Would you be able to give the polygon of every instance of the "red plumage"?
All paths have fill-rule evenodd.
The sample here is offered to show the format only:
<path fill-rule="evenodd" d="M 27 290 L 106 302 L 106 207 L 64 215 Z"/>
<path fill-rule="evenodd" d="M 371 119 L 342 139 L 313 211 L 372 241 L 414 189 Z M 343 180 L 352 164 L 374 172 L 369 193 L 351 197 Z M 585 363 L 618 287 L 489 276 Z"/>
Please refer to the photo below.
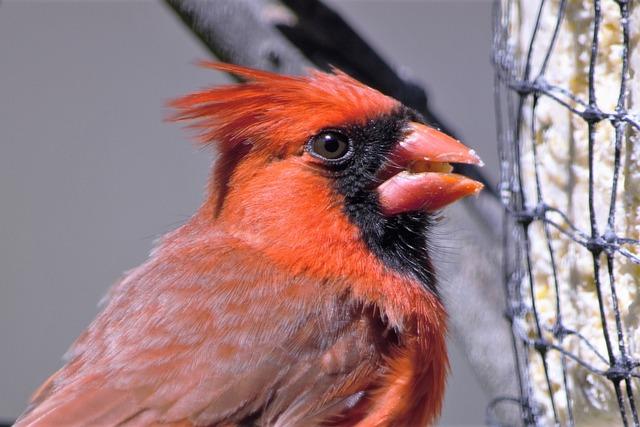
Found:
<path fill-rule="evenodd" d="M 345 214 L 346 196 L 337 191 L 323 162 L 307 153 L 307 141 L 323 129 L 366 125 L 401 108 L 400 104 L 338 71 L 329 74 L 313 71 L 308 77 L 288 77 L 227 64 L 204 63 L 208 67 L 235 74 L 249 81 L 202 91 L 171 102 L 177 120 L 193 120 L 201 143 L 215 143 L 219 153 L 208 196 L 199 211 L 183 226 L 163 238 L 146 263 L 132 271 L 111 290 L 108 304 L 72 347 L 66 364 L 37 391 L 30 407 L 16 425 L 242 425 L 311 425 L 412 426 L 432 423 L 440 412 L 448 367 L 445 342 L 446 317 L 442 302 L 413 276 L 391 268 L 364 241 L 361 228 Z"/>

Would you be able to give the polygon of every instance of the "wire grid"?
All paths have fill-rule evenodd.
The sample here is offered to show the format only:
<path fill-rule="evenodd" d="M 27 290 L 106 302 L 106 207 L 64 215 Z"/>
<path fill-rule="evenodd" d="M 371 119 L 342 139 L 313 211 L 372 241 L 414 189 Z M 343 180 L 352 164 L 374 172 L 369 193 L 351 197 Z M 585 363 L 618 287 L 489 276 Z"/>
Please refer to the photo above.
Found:
<path fill-rule="evenodd" d="M 539 29 L 545 7 L 552 7 L 544 0 L 539 0 L 536 19 L 528 44 L 528 50 L 518 55 L 510 42 L 512 26 L 510 20 L 516 0 L 494 0 L 494 19 L 493 60 L 495 71 L 495 100 L 501 169 L 500 192 L 507 213 L 503 225 L 503 275 L 507 303 L 506 316 L 511 324 L 513 346 L 520 397 L 498 397 L 490 405 L 487 411 L 489 424 L 497 424 L 495 414 L 498 405 L 510 403 L 519 405 L 523 425 L 540 425 L 540 410 L 533 397 L 529 367 L 531 357 L 539 357 L 543 368 L 551 410 L 556 424 L 561 424 L 549 374 L 549 356 L 551 352 L 558 352 L 561 365 L 564 394 L 567 406 L 566 425 L 575 425 L 572 393 L 567 380 L 567 363 L 576 363 L 591 373 L 609 379 L 614 388 L 622 425 L 640 425 L 632 378 L 640 378 L 640 362 L 629 355 L 618 305 L 614 265 L 622 256 L 639 265 L 640 258 L 629 249 L 640 247 L 640 241 L 615 234 L 617 193 L 623 140 L 628 129 L 640 130 L 640 120 L 628 112 L 629 33 L 631 0 L 615 0 L 620 9 L 620 27 L 622 31 L 622 61 L 620 85 L 615 111 L 602 111 L 597 104 L 595 85 L 595 71 L 599 47 L 599 36 L 602 19 L 601 0 L 593 0 L 588 78 L 588 99 L 584 100 L 567 89 L 547 82 L 545 76 L 565 15 L 568 0 L 560 0 L 556 12 L 556 22 L 539 71 L 532 72 L 532 52 L 537 43 L 540 49 Z M 549 98 L 583 119 L 588 127 L 588 206 L 590 229 L 582 230 L 573 224 L 566 213 L 546 203 L 538 169 L 538 156 L 535 140 L 536 124 L 535 117 L 538 100 L 544 97 Z M 587 338 L 563 324 L 563 314 L 557 267 L 558 258 L 552 245 L 551 228 L 585 248 L 591 255 L 601 323 L 607 354 L 603 356 Z M 545 236 L 555 292 L 555 323 L 551 331 L 553 339 L 545 337 L 536 304 L 535 281 L 532 274 L 530 225 L 539 222 Z M 611 196 L 606 224 L 598 224 L 594 203 L 594 148 L 595 144 L 614 144 L 614 165 Z M 528 201 L 523 186 L 523 161 L 521 157 L 523 131 L 531 133 L 535 197 Z M 565 348 L 563 342 L 569 335 L 579 339 L 602 363 L 602 367 L 595 366 Z M 595 125 L 608 120 L 615 131 L 614 141 L 596 140 Z M 517 327 L 516 322 L 528 314 L 533 320 L 534 337 Z M 611 335 L 605 310 L 614 310 L 615 333 Z M 529 128 L 523 127 L 526 103 L 532 107 Z M 602 293 L 607 286 L 611 301 L 606 301 Z M 524 290 L 532 295 L 525 302 Z M 608 280 L 601 280 L 600 272 L 605 273 Z M 603 254 L 606 258 L 606 265 L 602 266 Z"/>

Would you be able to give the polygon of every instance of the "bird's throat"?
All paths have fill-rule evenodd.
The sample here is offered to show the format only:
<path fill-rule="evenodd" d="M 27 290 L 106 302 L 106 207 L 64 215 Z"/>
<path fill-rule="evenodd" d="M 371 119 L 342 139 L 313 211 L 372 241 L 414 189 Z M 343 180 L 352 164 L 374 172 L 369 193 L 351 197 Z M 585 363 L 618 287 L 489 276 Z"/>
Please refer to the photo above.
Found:
<path fill-rule="evenodd" d="M 352 166 L 341 176 L 336 179 L 336 189 L 344 198 L 344 211 L 349 220 L 359 228 L 362 239 L 368 248 L 386 267 L 418 280 L 422 286 L 437 295 L 436 281 L 429 255 L 429 232 L 433 224 L 433 215 L 426 212 L 411 212 L 390 216 L 383 215 L 375 188 L 375 177 L 395 145 L 403 136 L 408 122 L 416 117 L 412 111 L 405 109 L 400 109 L 392 114 L 382 117 L 359 128 L 354 134 L 368 143 L 369 151 L 361 154 L 362 161 Z"/>

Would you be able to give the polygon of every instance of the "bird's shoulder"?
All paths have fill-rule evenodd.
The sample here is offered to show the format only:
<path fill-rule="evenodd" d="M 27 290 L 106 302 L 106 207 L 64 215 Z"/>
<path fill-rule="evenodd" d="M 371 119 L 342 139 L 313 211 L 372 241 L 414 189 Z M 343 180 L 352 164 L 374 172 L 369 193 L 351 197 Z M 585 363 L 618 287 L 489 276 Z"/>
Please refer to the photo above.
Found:
<path fill-rule="evenodd" d="M 188 236 L 167 236 L 146 263 L 128 273 L 110 292 L 102 311 L 71 348 L 66 365 L 39 390 L 23 425 L 42 416 L 54 423 L 97 424 L 129 419 L 170 421 L 191 420 L 199 423 L 259 416 L 264 420 L 302 419 L 311 415 L 320 416 L 329 408 L 331 414 L 348 404 L 366 387 L 377 366 L 382 329 L 374 308 L 364 306 L 346 294 L 335 293 L 332 286 L 302 273 L 292 274 L 271 261 L 247 242 L 222 232 L 212 232 Z M 320 401 L 324 406 L 314 407 Z"/>

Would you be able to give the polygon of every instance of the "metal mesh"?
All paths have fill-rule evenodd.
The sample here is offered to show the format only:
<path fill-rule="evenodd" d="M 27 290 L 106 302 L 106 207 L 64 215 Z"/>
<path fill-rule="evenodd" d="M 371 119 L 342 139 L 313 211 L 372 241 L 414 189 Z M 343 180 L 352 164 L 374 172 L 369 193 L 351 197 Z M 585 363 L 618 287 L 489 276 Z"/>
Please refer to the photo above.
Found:
<path fill-rule="evenodd" d="M 639 24 L 630 21 L 631 0 L 614 0 L 619 8 L 622 40 L 620 77 L 615 111 L 602 111 L 596 97 L 595 71 L 601 44 L 602 0 L 593 0 L 590 15 L 590 49 L 588 63 L 588 99 L 582 99 L 567 86 L 550 84 L 545 77 L 559 35 L 563 29 L 567 0 L 552 3 L 544 0 L 522 0 L 530 2 L 537 1 L 537 14 L 528 42 L 528 49 L 516 49 L 511 41 L 513 36 L 513 8 L 517 7 L 516 0 L 494 1 L 494 23 L 493 60 L 495 71 L 495 99 L 501 168 L 500 191 L 507 214 L 504 223 L 503 245 L 504 253 L 503 273 L 506 298 L 506 315 L 512 326 L 513 342 L 520 397 L 498 397 L 489 407 L 489 423 L 498 424 L 492 415 L 501 405 L 518 404 L 524 425 L 541 425 L 540 399 L 534 398 L 530 367 L 534 358 L 539 358 L 546 379 L 547 418 L 564 425 L 575 425 L 575 388 L 568 379 L 568 367 L 577 365 L 594 375 L 604 377 L 612 384 L 622 425 L 639 425 L 637 408 L 638 390 L 634 390 L 633 378 L 640 378 L 639 361 L 631 356 L 620 310 L 613 265 L 622 261 L 640 264 L 638 253 L 640 242 L 616 232 L 616 209 L 623 143 L 629 143 L 629 133 L 640 131 L 640 119 L 628 111 L 628 92 L 630 41 L 630 26 Z M 547 202 L 540 174 L 539 154 L 535 137 L 537 108 L 541 99 L 551 100 L 582 119 L 587 126 L 588 162 L 588 205 L 582 208 L 588 212 L 590 228 L 582 230 L 572 222 L 569 214 Z M 558 266 L 562 259 L 556 252 L 553 237 L 557 232 L 579 245 L 585 256 L 592 260 L 594 281 L 606 354 L 602 354 L 594 343 L 567 325 L 563 316 L 562 283 L 559 278 Z M 537 284 L 533 272 L 531 229 L 536 223 L 542 228 L 552 273 L 552 286 L 555 292 L 554 322 L 551 328 L 541 322 L 536 297 Z M 598 221 L 594 199 L 594 148 L 601 144 L 607 144 L 615 150 L 611 184 L 611 194 L 606 221 Z M 550 378 L 550 355 L 557 353 L 562 375 L 561 393 L 553 390 Z M 545 40 L 539 38 L 542 16 L 551 6 L 556 18 L 551 37 Z M 569 349 L 566 342 L 577 339 L 585 352 L 591 351 L 599 362 L 595 365 Z M 606 121 L 613 127 L 615 137 L 611 140 L 598 140 L 596 126 Z M 523 173 L 525 166 L 533 169 L 533 196 L 524 190 Z M 540 67 L 532 67 L 532 53 L 533 49 L 545 49 Z M 534 141 L 528 149 L 531 155 L 524 158 L 522 152 L 525 141 Z M 561 418 L 558 408 L 559 402 L 567 407 Z M 521 327 L 522 322 L 529 322 L 530 330 Z"/>

